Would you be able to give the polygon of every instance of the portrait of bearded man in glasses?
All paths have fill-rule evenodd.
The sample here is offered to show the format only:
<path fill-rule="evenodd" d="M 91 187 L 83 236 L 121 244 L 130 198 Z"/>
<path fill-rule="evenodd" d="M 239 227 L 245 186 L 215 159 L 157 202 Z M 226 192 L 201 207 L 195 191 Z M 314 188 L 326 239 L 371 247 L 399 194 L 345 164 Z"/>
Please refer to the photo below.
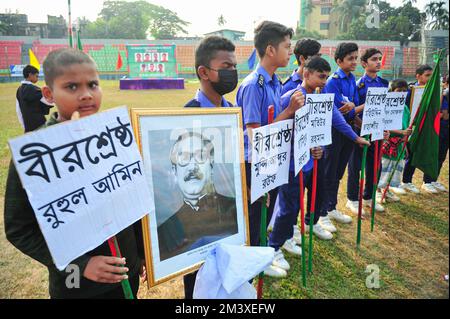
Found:
<path fill-rule="evenodd" d="M 170 157 L 172 172 L 179 190 L 182 195 L 183 203 L 176 213 L 158 227 L 158 237 L 161 261 L 163 260 L 205 245 L 229 236 L 238 233 L 236 206 L 235 198 L 227 197 L 216 192 L 213 180 L 214 156 L 214 146 L 211 140 L 198 133 L 187 132 L 180 135 L 171 148 Z"/>

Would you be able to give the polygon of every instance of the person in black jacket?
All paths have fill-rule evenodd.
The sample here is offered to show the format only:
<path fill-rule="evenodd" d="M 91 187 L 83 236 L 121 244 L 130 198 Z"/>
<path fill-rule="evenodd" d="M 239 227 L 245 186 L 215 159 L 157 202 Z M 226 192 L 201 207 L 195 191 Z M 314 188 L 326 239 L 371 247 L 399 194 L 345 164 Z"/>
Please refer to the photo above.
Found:
<path fill-rule="evenodd" d="M 72 261 L 66 271 L 60 271 L 56 268 L 26 193 L 21 183 L 15 167 L 11 160 L 7 181 L 5 198 L 4 217 L 6 238 L 20 251 L 46 266 L 49 272 L 49 293 L 51 298 L 125 298 L 121 286 L 121 281 L 128 278 L 132 289 L 133 295 L 136 296 L 139 286 L 139 274 L 144 274 L 143 262 L 144 256 L 142 232 L 139 222 L 126 228 L 116 235 L 123 258 L 112 257 L 107 241 L 101 245 Z M 99 84 L 98 72 L 94 61 L 83 52 L 70 48 L 51 51 L 44 63 L 45 85 L 42 92 L 48 101 L 56 104 L 58 112 L 52 114 L 45 127 L 70 120 L 75 116 L 84 117 L 98 112 L 101 104 L 102 94 Z M 76 268 L 80 271 L 79 287 L 73 288 L 68 283 Z"/>
<path fill-rule="evenodd" d="M 38 86 L 34 85 L 38 80 L 39 70 L 31 65 L 27 65 L 23 70 L 23 75 L 25 79 L 21 84 L 16 93 L 16 109 L 19 121 L 26 132 L 32 131 L 43 125 L 46 121 L 45 115 L 48 115 L 52 105 L 48 103 L 43 98 L 42 91 Z"/>

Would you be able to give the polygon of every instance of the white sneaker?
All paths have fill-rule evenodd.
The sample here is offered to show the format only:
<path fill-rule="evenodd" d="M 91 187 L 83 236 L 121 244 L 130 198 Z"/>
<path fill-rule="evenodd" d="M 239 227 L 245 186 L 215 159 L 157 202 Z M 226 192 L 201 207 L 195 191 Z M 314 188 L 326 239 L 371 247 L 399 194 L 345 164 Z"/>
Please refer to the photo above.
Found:
<path fill-rule="evenodd" d="M 375 211 L 380 212 L 384 212 L 385 210 L 385 208 L 380 204 L 375 201 Z M 372 199 L 366 200 L 363 199 L 363 206 L 367 207 L 371 209 L 372 205 Z M 381 196 L 380 199 L 381 201 Z"/>
<path fill-rule="evenodd" d="M 439 191 L 443 192 L 447 192 L 447 190 L 445 186 L 438 182 L 433 182 L 431 183 L 434 188 Z"/>
<path fill-rule="evenodd" d="M 386 194 L 385 198 L 383 201 L 383 203 L 388 202 L 396 202 L 400 201 L 400 198 L 390 191 L 390 189 L 389 189 Z M 377 192 L 376 197 L 377 203 L 382 204 L 381 201 L 382 196 L 384 192 L 384 189 L 381 189 L 381 192 Z"/>
<path fill-rule="evenodd" d="M 290 269 L 290 265 L 289 264 L 284 257 L 283 253 L 282 252 L 280 248 L 279 250 L 275 252 L 275 255 L 271 265 L 282 269 L 286 271 L 287 271 Z"/>
<path fill-rule="evenodd" d="M 421 189 L 422 189 L 426 192 L 431 194 L 435 194 L 439 192 L 439 191 L 435 189 L 431 183 L 423 183 L 421 187 Z"/>
<path fill-rule="evenodd" d="M 402 183 L 401 185 L 401 189 L 402 188 L 407 191 L 417 194 L 421 193 L 420 192 L 418 188 L 417 190 L 417 187 L 412 183 Z"/>
<path fill-rule="evenodd" d="M 334 220 L 339 223 L 347 224 L 352 222 L 352 217 L 349 216 L 344 214 L 336 209 L 328 213 L 328 216 L 329 218 Z"/>
<path fill-rule="evenodd" d="M 293 226 L 294 230 L 293 236 L 292 238 L 297 245 L 301 245 L 302 241 L 301 235 L 301 231 L 297 225 L 295 225 Z"/>
<path fill-rule="evenodd" d="M 333 225 L 328 215 L 324 217 L 322 216 L 320 217 L 318 223 L 320 223 L 323 228 L 331 233 L 333 233 L 337 231 L 336 227 Z"/>
<path fill-rule="evenodd" d="M 320 223 L 318 223 L 313 226 L 313 232 L 319 239 L 326 240 L 331 240 L 333 237 L 332 233 L 322 227 Z"/>
<path fill-rule="evenodd" d="M 266 275 L 270 277 L 279 278 L 287 277 L 287 272 L 283 269 L 280 268 L 273 265 L 270 265 L 264 269 L 264 275 Z"/>
<path fill-rule="evenodd" d="M 292 239 L 288 239 L 283 245 L 282 248 L 288 252 L 292 254 L 297 256 L 301 256 L 302 253 L 301 248 L 296 243 L 293 238 Z"/>
<path fill-rule="evenodd" d="M 346 209 L 347 207 L 350 211 L 356 215 L 358 215 L 359 203 L 358 201 L 352 201 L 348 200 L 346 204 Z M 364 209 L 362 209 L 362 216 L 365 216 L 366 214 L 366 213 Z"/>
<path fill-rule="evenodd" d="M 405 195 L 406 193 L 406 192 L 403 188 L 399 187 L 391 187 L 390 185 L 388 192 L 391 191 L 396 194 L 399 195 Z"/>

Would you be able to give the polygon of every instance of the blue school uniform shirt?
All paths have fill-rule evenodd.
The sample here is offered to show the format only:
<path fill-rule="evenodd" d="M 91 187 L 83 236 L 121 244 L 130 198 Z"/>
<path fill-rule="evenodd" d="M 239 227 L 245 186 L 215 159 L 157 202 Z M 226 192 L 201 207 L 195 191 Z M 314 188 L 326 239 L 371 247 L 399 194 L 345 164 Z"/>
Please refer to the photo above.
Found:
<path fill-rule="evenodd" d="M 367 91 L 369 87 L 375 87 L 388 88 L 389 86 L 389 81 L 377 76 L 374 78 L 372 78 L 366 74 L 364 74 L 364 76 L 359 79 L 356 83 L 358 95 L 359 102 L 360 104 L 364 104 L 366 99 Z M 361 119 L 363 118 L 363 112 L 359 113 L 361 114 L 358 114 Z"/>
<path fill-rule="evenodd" d="M 194 98 L 195 99 L 190 100 L 184 107 L 216 107 L 201 90 L 198 90 Z M 233 104 L 229 102 L 222 96 L 221 106 L 224 107 L 231 107 L 234 105 Z"/>
<path fill-rule="evenodd" d="M 242 108 L 244 135 L 245 161 L 248 162 L 251 160 L 251 150 L 249 150 L 249 146 L 246 124 L 257 123 L 263 126 L 268 125 L 268 110 L 270 105 L 274 105 L 274 120 L 281 112 L 281 107 L 280 102 L 282 85 L 279 79 L 275 74 L 271 77 L 263 67 L 258 65 L 257 69 L 248 75 L 243 81 L 237 92 L 236 105 Z"/>
<path fill-rule="evenodd" d="M 340 102 L 347 101 L 353 102 L 356 107 L 360 105 L 356 84 L 356 80 L 353 74 L 346 75 L 342 70 L 343 69 L 338 68 L 336 72 L 328 78 L 325 88 L 327 93 L 334 93 L 335 97 L 334 101 L 335 105 L 339 110 L 344 104 Z M 348 114 L 344 115 L 345 121 L 350 121 L 354 119 L 355 115 L 355 111 L 353 108 Z"/>
<path fill-rule="evenodd" d="M 441 112 L 445 110 L 449 111 L 448 110 L 448 102 L 449 96 L 447 92 L 447 95 L 444 95 L 443 98 L 441 106 Z M 449 121 L 441 118 L 441 126 L 448 125 Z"/>
<path fill-rule="evenodd" d="M 352 127 L 346 122 L 343 116 L 339 110 L 334 105 L 332 116 L 332 126 L 347 137 L 353 141 L 354 141 L 358 138 L 357 134 L 353 131 Z M 301 90 L 305 98 L 307 94 L 306 89 L 300 85 L 295 89 L 291 90 L 285 93 L 281 98 L 281 106 L 282 110 L 286 109 L 290 102 L 290 98 L 295 91 Z M 310 171 L 313 167 L 313 160 L 311 157 L 307 164 L 305 164 L 302 170 L 304 172 Z M 295 171 L 293 149 L 292 147 L 291 156 L 290 170 Z M 321 93 L 328 93 L 324 88 Z"/>
<path fill-rule="evenodd" d="M 281 95 L 283 95 L 287 92 L 297 88 L 298 86 L 302 84 L 302 80 L 299 74 L 297 73 L 298 69 L 296 69 L 283 84 Z"/>
<path fill-rule="evenodd" d="M 372 78 L 366 74 L 363 75 L 356 83 L 358 94 L 359 101 L 360 105 L 365 103 L 367 91 L 369 87 L 375 87 L 388 88 L 389 84 L 389 81 L 377 76 L 374 78 Z"/>

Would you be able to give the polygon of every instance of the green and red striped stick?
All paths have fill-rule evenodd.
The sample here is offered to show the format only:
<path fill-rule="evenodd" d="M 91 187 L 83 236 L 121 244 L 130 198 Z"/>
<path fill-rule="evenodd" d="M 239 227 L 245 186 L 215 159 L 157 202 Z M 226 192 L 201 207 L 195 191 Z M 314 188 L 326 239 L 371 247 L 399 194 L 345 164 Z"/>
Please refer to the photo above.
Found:
<path fill-rule="evenodd" d="M 266 193 L 263 198 L 262 203 L 261 213 L 260 234 L 260 246 L 267 246 L 267 202 L 268 194 Z M 264 273 L 263 271 L 258 275 L 257 294 L 257 298 L 262 300 L 263 290 L 263 279 Z M 273 123 L 274 117 L 274 107 L 272 104 L 268 109 L 268 124 Z M 270 199 L 275 201 L 277 199 Z"/>
<path fill-rule="evenodd" d="M 312 190 L 311 207 L 309 229 L 309 258 L 308 263 L 309 261 L 308 268 L 310 274 L 312 272 L 313 260 L 313 226 L 314 222 L 315 206 L 316 199 L 317 185 L 317 172 L 318 160 L 314 159 L 313 173 Z M 302 244 L 303 246 L 303 241 Z"/>
<path fill-rule="evenodd" d="M 378 182 L 379 152 L 381 153 L 381 149 L 380 151 L 379 146 L 380 141 L 376 141 L 375 144 L 375 149 L 373 159 L 374 157 L 374 162 L 373 187 L 372 194 L 371 215 L 371 231 L 372 233 L 374 229 L 375 215 L 376 208 L 375 210 L 376 202 L 376 194 Z"/>
<path fill-rule="evenodd" d="M 301 256 L 302 268 L 302 282 L 304 287 L 306 287 L 307 282 L 306 273 L 306 258 L 304 249 L 305 239 L 305 218 L 304 197 L 303 172 L 301 169 L 299 173 L 300 195 L 300 212 L 301 228 L 300 226 L 301 232 L 301 239 L 302 241 L 301 246 L 302 258 Z"/>
<path fill-rule="evenodd" d="M 358 249 L 360 244 L 361 238 L 361 233 L 362 211 L 363 192 L 365 177 L 365 170 L 367 155 L 368 146 L 366 145 L 365 144 L 363 151 L 363 155 L 362 160 L 360 177 L 359 194 L 358 216 L 357 231 L 357 237 L 356 244 L 357 242 L 357 247 Z M 369 139 L 369 135 L 366 135 L 365 138 L 367 140 Z"/>
<path fill-rule="evenodd" d="M 120 253 L 120 248 L 117 241 L 116 236 L 114 236 L 107 240 L 113 257 L 122 258 L 121 251 Z M 125 299 L 134 299 L 130 284 L 128 279 L 125 279 L 121 281 L 122 288 L 124 292 Z M 119 266 L 123 268 L 123 265 Z"/>

